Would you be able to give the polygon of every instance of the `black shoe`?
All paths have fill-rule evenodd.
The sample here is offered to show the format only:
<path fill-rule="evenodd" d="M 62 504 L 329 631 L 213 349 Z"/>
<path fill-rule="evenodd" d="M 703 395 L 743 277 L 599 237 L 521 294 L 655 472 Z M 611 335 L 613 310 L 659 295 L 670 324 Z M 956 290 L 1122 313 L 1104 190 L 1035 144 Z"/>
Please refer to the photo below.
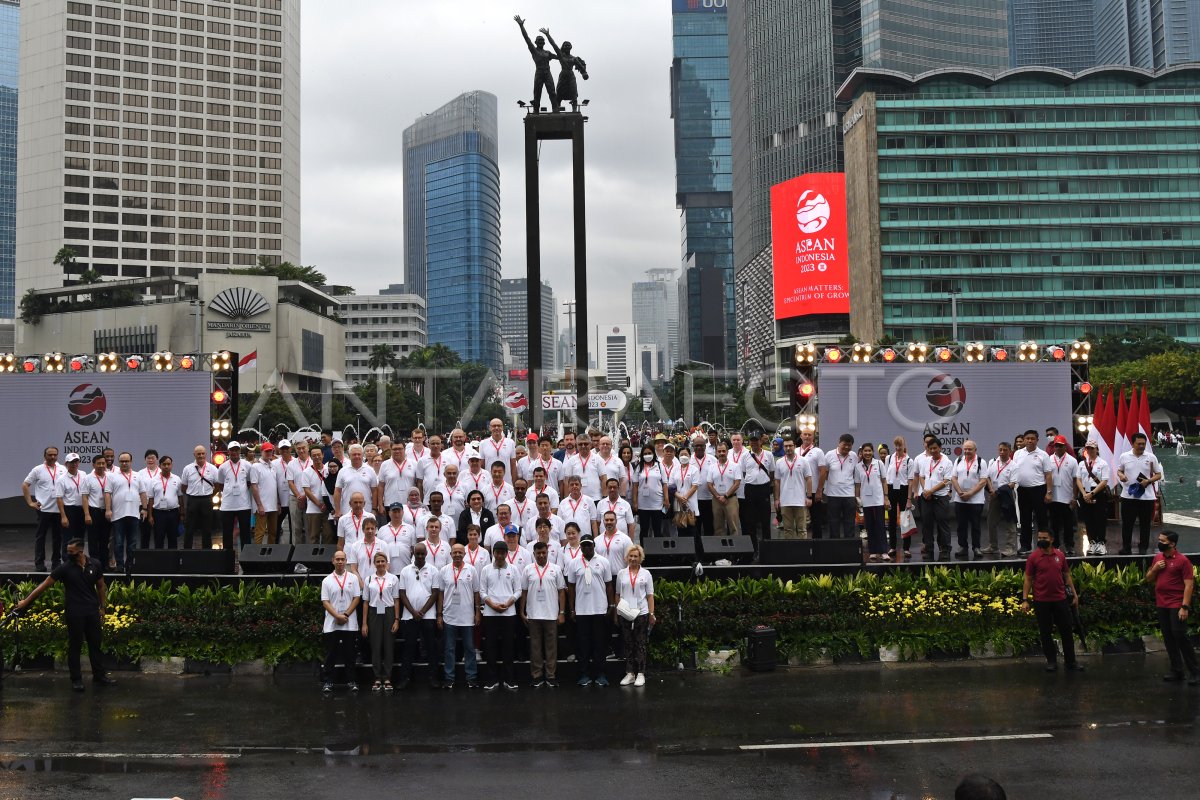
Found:
<path fill-rule="evenodd" d="M 347 685 L 349 691 L 354 692 L 359 692 L 359 688 L 356 682 L 351 681 Z"/>
<path fill-rule="evenodd" d="M 550 678 L 552 679 L 547 679 L 544 683 L 546 687 L 553 689 L 558 688 L 559 685 L 556 679 Z"/>
<path fill-rule="evenodd" d="M 1047 663 L 1045 667 L 1045 671 L 1050 673 L 1057 672 L 1058 668 L 1057 663 Z"/>
<path fill-rule="evenodd" d="M 494 682 L 488 684 L 483 687 L 485 691 L 494 691 L 498 689 L 500 685 L 499 682 Z"/>
<path fill-rule="evenodd" d="M 538 678 L 540 679 L 534 679 L 531 684 L 532 688 L 536 689 L 541 688 L 546 685 L 546 680 Z"/>
<path fill-rule="evenodd" d="M 1165 682 L 1184 682 L 1185 677 L 1183 672 L 1171 672 L 1162 676 L 1162 680 Z"/>
<path fill-rule="evenodd" d="M 1128 549 L 1120 549 L 1117 555 L 1126 556 L 1132 555 L 1132 551 Z"/>
<path fill-rule="evenodd" d="M 467 685 L 469 689 L 476 689 L 480 688 L 481 684 L 478 680 L 468 680 Z"/>
<path fill-rule="evenodd" d="M 1065 551 L 1066 556 L 1071 557 L 1075 557 L 1077 552 L 1073 549 L 1069 549 Z"/>
<path fill-rule="evenodd" d="M 325 694 L 332 694 L 333 690 L 333 685 L 329 682 L 325 682 L 322 687 L 322 692 Z"/>
<path fill-rule="evenodd" d="M 77 692 L 82 692 L 85 690 L 84 683 L 80 680 L 72 680 L 72 689 Z"/>
<path fill-rule="evenodd" d="M 453 681 L 445 681 L 439 684 L 439 688 L 446 690 L 453 690 L 455 685 Z"/>
<path fill-rule="evenodd" d="M 962 548 L 960 548 L 955 551 L 954 557 L 958 559 L 965 559 L 969 558 L 969 554 L 967 550 Z"/>
<path fill-rule="evenodd" d="M 116 680 L 107 675 L 93 676 L 93 683 L 100 685 L 111 686 L 118 684 Z"/>
<path fill-rule="evenodd" d="M 1073 663 L 1065 665 L 1065 669 L 1070 672 L 1081 672 L 1085 671 L 1085 667 L 1082 665 L 1077 663 Z"/>
<path fill-rule="evenodd" d="M 518 691 L 519 687 L 517 685 L 505 682 L 503 684 L 504 689 L 508 691 L 514 692 Z"/>

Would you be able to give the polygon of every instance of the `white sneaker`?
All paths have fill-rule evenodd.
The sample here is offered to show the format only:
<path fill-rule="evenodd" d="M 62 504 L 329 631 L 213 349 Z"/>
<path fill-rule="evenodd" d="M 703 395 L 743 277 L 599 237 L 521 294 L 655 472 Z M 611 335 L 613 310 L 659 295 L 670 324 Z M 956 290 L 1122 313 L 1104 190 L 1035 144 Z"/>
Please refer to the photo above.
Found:
<path fill-rule="evenodd" d="M 640 687 L 644 686 L 646 682 L 644 674 L 638 673 L 633 685 L 636 687 Z"/>
<path fill-rule="evenodd" d="M 1097 554 L 1097 545 L 1090 542 L 1086 550 L 1086 556 L 1093 556 Z"/>
<path fill-rule="evenodd" d="M 628 686 L 634 683 L 635 679 L 635 675 L 632 673 L 627 673 L 624 677 L 620 682 L 620 686 Z"/>
<path fill-rule="evenodd" d="M 1096 555 L 1107 555 L 1107 551 L 1106 544 L 1101 542 L 1096 544 Z"/>

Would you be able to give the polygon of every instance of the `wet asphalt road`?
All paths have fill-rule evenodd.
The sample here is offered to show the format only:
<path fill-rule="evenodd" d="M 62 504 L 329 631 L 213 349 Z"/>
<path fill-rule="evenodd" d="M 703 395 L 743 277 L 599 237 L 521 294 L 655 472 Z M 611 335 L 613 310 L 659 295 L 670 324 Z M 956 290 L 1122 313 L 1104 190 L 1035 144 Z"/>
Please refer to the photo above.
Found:
<path fill-rule="evenodd" d="M 0 704 L 0 798 L 182 797 L 188 800 L 379 797 L 410 794 L 499 798 L 514 794 L 579 798 L 650 797 L 950 798 L 962 773 L 979 770 L 998 779 L 1011 798 L 1184 797 L 1193 783 L 1200 689 L 1160 683 L 1167 662 L 1160 654 L 1084 658 L 1088 673 L 1046 675 L 1037 660 L 784 669 L 768 674 L 659 674 L 643 689 L 522 689 L 514 694 L 416 689 L 393 696 L 340 692 L 324 699 L 311 679 L 119 675 L 119 686 L 74 695 L 64 674 L 17 674 L 6 679 Z M 999 736 L 1023 737 L 1001 740 L 813 747 L 838 743 Z M 741 745 L 802 744 L 796 749 L 746 751 Z"/>

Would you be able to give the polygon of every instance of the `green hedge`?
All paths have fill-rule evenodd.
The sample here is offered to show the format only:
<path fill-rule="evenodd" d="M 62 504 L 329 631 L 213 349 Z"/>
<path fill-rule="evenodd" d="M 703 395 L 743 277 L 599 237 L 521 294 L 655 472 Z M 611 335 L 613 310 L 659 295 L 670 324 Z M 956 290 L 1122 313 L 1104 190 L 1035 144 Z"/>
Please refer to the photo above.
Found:
<path fill-rule="evenodd" d="M 704 651 L 740 645 L 754 625 L 769 625 L 776 630 L 781 657 L 811 661 L 821 656 L 872 658 L 881 646 L 898 646 L 906 655 L 989 647 L 997 651 L 1023 652 L 1037 645 L 1036 624 L 1019 606 L 1022 573 L 1008 568 L 982 572 L 938 567 L 918 572 L 862 572 L 846 577 L 817 575 L 786 582 L 770 578 L 689 582 L 659 581 L 656 587 L 657 625 L 652 637 L 652 657 L 657 663 L 675 664 L 678 649 Z M 249 582 L 196 589 L 164 583 L 114 581 L 109 592 L 110 612 L 106 621 L 106 650 L 124 661 L 175 656 L 227 665 L 260 658 L 270 663 L 314 660 L 321 656 L 319 587 L 313 584 L 282 587 Z M 1138 565 L 1116 569 L 1080 563 L 1072 572 L 1081 593 L 1081 613 L 1091 649 L 1156 632 L 1153 592 Z M 39 599 L 31 613 L 0 631 L 0 642 L 7 659 L 66 655 L 66 636 L 61 617 L 62 587 L 57 585 Z M 16 599 L 34 588 L 29 582 L 16 588 Z M 12 604 L 14 592 L 0 589 L 0 600 Z"/>

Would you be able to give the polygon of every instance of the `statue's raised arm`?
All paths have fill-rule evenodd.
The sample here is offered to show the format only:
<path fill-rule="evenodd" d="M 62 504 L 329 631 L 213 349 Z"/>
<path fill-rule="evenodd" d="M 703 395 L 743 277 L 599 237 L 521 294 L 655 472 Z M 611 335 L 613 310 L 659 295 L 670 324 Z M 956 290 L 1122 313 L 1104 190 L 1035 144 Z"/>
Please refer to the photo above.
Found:
<path fill-rule="evenodd" d="M 519 26 L 524 39 L 530 52 L 533 53 L 535 49 L 534 45 L 524 27 L 525 20 L 518 14 L 513 18 Z"/>
<path fill-rule="evenodd" d="M 559 104 L 550 67 L 551 61 L 560 59 L 558 55 L 545 49 L 545 39 L 540 35 L 532 42 L 524 26 L 525 20 L 518 15 L 514 15 L 514 20 L 519 26 L 535 65 L 534 88 L 532 108 L 532 113 L 539 113 L 541 109 L 541 98 L 544 90 L 548 94 L 552 112 L 561 110 Z"/>

